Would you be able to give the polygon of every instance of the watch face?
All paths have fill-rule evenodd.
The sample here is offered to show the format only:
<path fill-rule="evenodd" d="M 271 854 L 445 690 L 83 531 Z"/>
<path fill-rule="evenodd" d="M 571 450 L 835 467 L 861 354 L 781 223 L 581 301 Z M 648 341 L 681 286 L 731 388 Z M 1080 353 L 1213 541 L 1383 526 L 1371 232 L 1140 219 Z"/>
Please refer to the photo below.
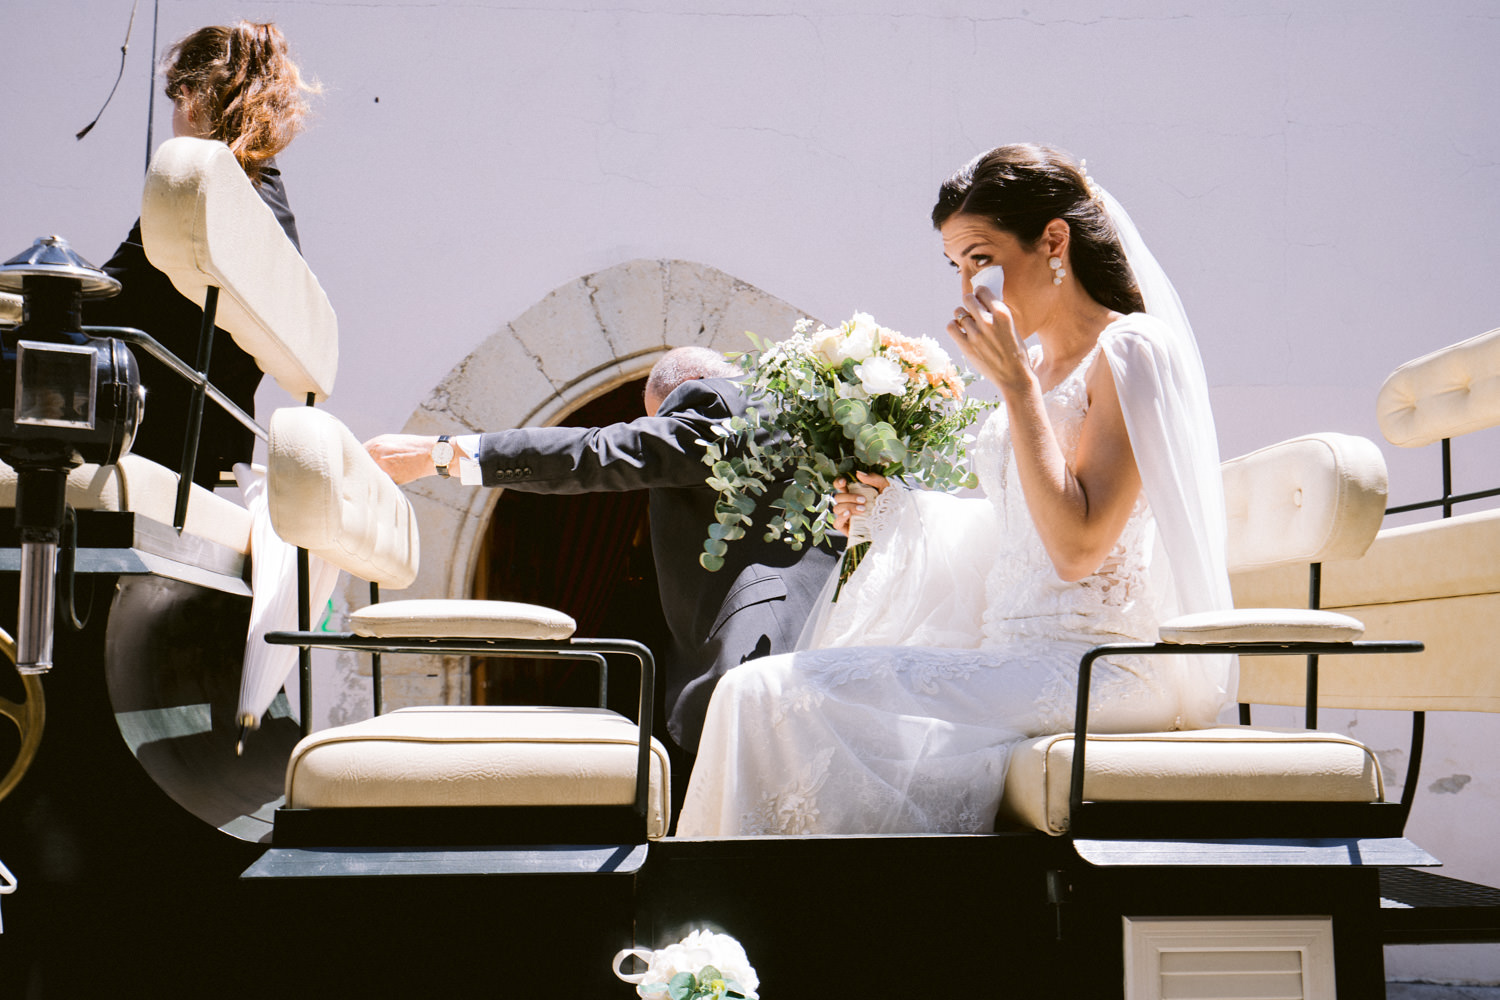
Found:
<path fill-rule="evenodd" d="M 436 444 L 430 453 L 435 465 L 441 467 L 449 465 L 452 461 L 454 456 L 454 447 L 450 442 L 444 441 Z"/>

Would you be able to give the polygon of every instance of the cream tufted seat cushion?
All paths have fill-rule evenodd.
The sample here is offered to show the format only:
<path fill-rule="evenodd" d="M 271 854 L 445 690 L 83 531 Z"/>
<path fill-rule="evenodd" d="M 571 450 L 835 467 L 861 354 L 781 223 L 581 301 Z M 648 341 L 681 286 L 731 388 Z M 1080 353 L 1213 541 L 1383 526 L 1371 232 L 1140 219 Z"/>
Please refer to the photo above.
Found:
<path fill-rule="evenodd" d="M 296 398 L 312 392 L 321 401 L 333 390 L 338 360 L 337 320 L 326 294 L 226 145 L 216 140 L 181 137 L 165 141 L 152 157 L 142 198 L 141 229 L 146 256 L 190 302 L 203 303 L 208 286 L 220 288 L 215 324 L 230 333 L 238 346 L 256 359 L 257 365 Z"/>
<path fill-rule="evenodd" d="M 558 641 L 570 638 L 576 629 L 576 622 L 565 613 L 541 606 L 505 601 L 423 599 L 381 603 L 351 613 L 349 617 L 350 630 L 360 636 L 384 638 L 406 638 L 423 636 Z"/>
<path fill-rule="evenodd" d="M 83 465 L 71 471 L 67 482 L 66 503 L 78 510 L 129 511 L 167 525 L 172 525 L 179 478 L 175 472 L 140 456 L 127 455 L 115 466 Z M 252 515 L 245 508 L 213 492 L 194 485 L 191 490 L 184 532 L 228 547 L 244 555 L 249 550 Z M 18 480 L 16 470 L 0 462 L 0 508 L 14 508 Z"/>
<path fill-rule="evenodd" d="M 1383 434 L 1391 443 L 1405 447 L 1416 447 L 1500 424 L 1500 328 L 1431 353 L 1399 367 L 1386 379 L 1377 397 L 1377 417 Z"/>
<path fill-rule="evenodd" d="M 352 433 L 335 417 L 325 411 L 309 407 L 279 408 L 271 418 L 268 466 L 268 510 L 276 533 L 290 544 L 297 545 L 364 580 L 396 589 L 408 587 L 416 577 L 421 552 L 415 514 L 403 492 L 376 464 Z"/>
<path fill-rule="evenodd" d="M 1231 573 L 1275 565 L 1296 565 L 1305 573 L 1307 563 L 1356 558 L 1366 549 L 1382 522 L 1387 494 L 1386 463 L 1377 446 L 1368 439 L 1336 433 L 1320 433 L 1287 440 L 1222 463 L 1228 532 L 1227 557 Z"/>
<path fill-rule="evenodd" d="M 1300 801 L 1379 802 L 1384 794 L 1379 766 L 1372 752 L 1357 741 L 1337 734 L 1276 728 L 1226 726 L 1202 730 L 1143 734 L 1089 735 L 1085 787 L 1090 801 Z M 1019 745 L 1012 755 L 1001 805 L 1001 817 L 1057 836 L 1067 832 L 1074 736 L 1070 733 L 1035 738 Z"/>
<path fill-rule="evenodd" d="M 286 799 L 288 808 L 322 808 L 386 806 L 499 806 L 628 805 L 634 799 L 639 732 L 635 723 L 607 709 L 554 707 L 444 707 L 406 709 L 306 736 L 294 750 L 287 768 Z M 664 746 L 652 739 L 647 834 L 654 839 L 665 835 L 670 817 L 670 766 Z"/>

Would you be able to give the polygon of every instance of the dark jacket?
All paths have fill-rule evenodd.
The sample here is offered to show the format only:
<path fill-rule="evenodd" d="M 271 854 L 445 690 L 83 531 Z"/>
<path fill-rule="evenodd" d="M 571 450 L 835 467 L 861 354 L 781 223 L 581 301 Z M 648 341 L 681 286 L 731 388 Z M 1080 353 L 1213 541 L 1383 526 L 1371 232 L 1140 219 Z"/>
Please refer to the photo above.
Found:
<path fill-rule="evenodd" d="M 708 472 L 698 440 L 709 440 L 712 421 L 745 412 L 746 400 L 737 383 L 722 378 L 684 382 L 662 402 L 657 415 L 599 428 L 526 428 L 482 435 L 478 457 L 485 484 L 529 492 L 558 494 L 649 489 L 651 534 L 664 616 L 673 637 L 673 647 L 665 658 L 664 681 L 669 733 L 687 751 L 696 752 L 710 695 L 719 677 L 745 660 L 792 650 L 837 557 L 833 549 L 807 547 L 796 553 L 782 541 L 766 542 L 760 529 L 730 544 L 723 568 L 711 574 L 697 562 L 718 495 L 704 483 Z M 768 520 L 769 493 L 754 516 L 758 529 Z"/>
<path fill-rule="evenodd" d="M 131 327 L 145 331 L 190 366 L 196 366 L 203 304 L 187 300 L 145 256 L 139 219 L 103 269 L 123 284 L 118 296 L 86 303 L 84 313 L 85 324 Z M 144 350 L 133 348 L 147 394 L 143 417 L 130 451 L 174 470 L 180 469 L 192 386 Z M 255 436 L 211 401 L 206 400 L 194 481 L 210 488 L 236 463 L 252 461 Z M 216 328 L 209 367 L 209 380 L 247 413 L 254 415 L 254 397 L 263 374 L 254 358 L 239 348 L 229 333 Z M 280 173 L 273 162 L 263 166 L 258 194 L 273 211 L 290 240 L 301 252 L 295 221 L 287 203 Z"/>

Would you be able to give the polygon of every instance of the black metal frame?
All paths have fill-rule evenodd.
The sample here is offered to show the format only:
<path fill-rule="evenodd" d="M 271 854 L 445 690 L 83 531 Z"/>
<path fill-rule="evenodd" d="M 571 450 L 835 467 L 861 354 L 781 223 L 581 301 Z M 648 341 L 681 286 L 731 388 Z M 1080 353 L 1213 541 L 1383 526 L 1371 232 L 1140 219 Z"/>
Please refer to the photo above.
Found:
<path fill-rule="evenodd" d="M 651 737 L 654 721 L 655 661 L 649 649 L 638 641 L 621 639 L 578 638 L 556 641 L 443 637 L 379 638 L 343 633 L 302 632 L 268 632 L 267 643 L 299 646 L 304 652 L 316 647 L 369 653 L 452 654 L 544 659 L 598 661 L 609 655 L 629 656 L 640 664 L 637 763 L 634 797 L 630 806 L 462 807 L 390 807 L 277 810 L 275 839 L 277 846 L 311 846 L 331 844 L 377 846 L 524 843 L 644 843 L 647 839 L 650 792 Z M 304 728 L 310 715 L 308 702 L 303 704 Z"/>
<path fill-rule="evenodd" d="M 1099 645 L 1086 652 L 1080 661 L 1069 799 L 1070 833 L 1075 837 L 1136 837 L 1241 838 L 1400 837 L 1414 793 L 1420 744 L 1416 748 L 1400 803 L 1255 802 L 1089 801 L 1084 796 L 1089 695 L 1094 660 L 1108 655 L 1307 655 L 1310 660 L 1308 684 L 1312 699 L 1316 700 L 1316 656 L 1332 655 L 1421 652 L 1425 645 L 1420 641 L 1304 642 L 1122 643 Z"/>
<path fill-rule="evenodd" d="M 1441 459 L 1442 495 L 1436 499 L 1395 506 L 1386 509 L 1385 515 L 1441 507 L 1443 519 L 1451 517 L 1455 504 L 1491 497 L 1500 496 L 1500 488 L 1493 488 L 1456 495 L 1452 493 L 1451 448 L 1451 438 L 1442 438 L 1441 443 Z"/>
<path fill-rule="evenodd" d="M 109 335 L 141 347 L 168 366 L 174 373 L 192 383 L 194 388 L 186 418 L 186 435 L 179 471 L 179 482 L 172 526 L 181 532 L 185 524 L 187 505 L 195 472 L 205 400 L 211 400 L 262 440 L 268 437 L 267 431 L 207 380 L 212 353 L 219 288 L 209 285 L 205 296 L 196 367 L 189 365 L 145 332 L 133 328 L 97 326 L 84 327 L 86 332 Z"/>

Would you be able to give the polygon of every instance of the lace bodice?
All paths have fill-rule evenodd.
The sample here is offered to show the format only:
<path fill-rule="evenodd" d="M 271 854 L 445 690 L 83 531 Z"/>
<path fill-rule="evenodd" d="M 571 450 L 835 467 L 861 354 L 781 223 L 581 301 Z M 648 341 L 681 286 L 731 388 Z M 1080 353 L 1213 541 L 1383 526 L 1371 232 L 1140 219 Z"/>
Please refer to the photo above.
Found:
<path fill-rule="evenodd" d="M 1031 520 L 1017 470 L 1006 410 L 1002 407 L 994 410 L 977 437 L 974 461 L 981 487 L 994 506 L 999 520 L 998 547 L 986 581 L 982 645 L 990 646 L 1018 636 L 1042 637 L 1076 632 L 1128 636 L 1150 641 L 1157 615 L 1148 572 L 1154 539 L 1154 522 L 1143 495 L 1138 499 L 1115 547 L 1095 574 L 1075 583 L 1061 581 Z M 1046 411 L 1066 461 L 1073 463 L 1089 403 L 1086 378 L 1100 352 L 1097 345 L 1069 375 L 1043 395 Z M 1032 348 L 1033 367 L 1040 361 L 1040 348 Z"/>

